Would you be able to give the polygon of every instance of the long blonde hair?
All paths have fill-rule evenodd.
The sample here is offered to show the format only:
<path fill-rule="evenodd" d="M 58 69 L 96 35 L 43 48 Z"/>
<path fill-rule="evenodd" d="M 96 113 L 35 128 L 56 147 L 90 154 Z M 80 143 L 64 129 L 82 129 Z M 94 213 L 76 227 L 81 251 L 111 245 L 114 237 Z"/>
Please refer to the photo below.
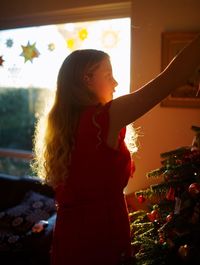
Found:
<path fill-rule="evenodd" d="M 59 71 L 57 81 L 57 87 L 53 104 L 47 115 L 42 115 L 36 124 L 33 145 L 34 158 L 31 163 L 31 166 L 36 175 L 49 185 L 55 187 L 67 178 L 70 161 L 71 153 L 74 146 L 74 135 L 81 111 L 85 106 L 96 103 L 96 96 L 88 88 L 85 78 L 86 75 L 91 76 L 105 58 L 109 58 L 108 54 L 102 51 L 91 49 L 73 51 L 64 61 Z M 135 152 L 137 134 L 133 127 L 131 132 L 127 133 L 128 138 L 127 141 L 129 150 Z"/>
<path fill-rule="evenodd" d="M 57 88 L 53 105 L 47 116 L 40 119 L 36 125 L 33 144 L 34 158 L 31 164 L 33 171 L 49 185 L 55 187 L 56 187 L 58 183 L 66 178 L 68 174 L 68 167 L 70 163 L 70 157 L 73 146 L 74 134 L 80 114 L 84 106 L 95 103 L 95 96 L 87 87 L 84 77 L 87 75 L 92 75 L 104 58 L 109 58 L 108 54 L 107 54 L 102 51 L 91 49 L 86 49 L 84 50 L 78 50 L 71 53 L 64 61 L 59 71 L 57 81 Z M 44 132 L 43 137 L 41 134 L 41 126 Z"/>

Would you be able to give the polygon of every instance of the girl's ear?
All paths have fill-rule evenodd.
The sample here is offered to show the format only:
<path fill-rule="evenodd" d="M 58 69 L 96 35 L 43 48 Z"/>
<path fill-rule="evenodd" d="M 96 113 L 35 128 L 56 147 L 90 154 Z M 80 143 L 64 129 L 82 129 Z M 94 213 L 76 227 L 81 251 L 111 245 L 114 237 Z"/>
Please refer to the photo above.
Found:
<path fill-rule="evenodd" d="M 87 86 L 90 86 L 91 84 L 91 76 L 89 75 L 85 75 L 84 77 L 84 81 Z"/>

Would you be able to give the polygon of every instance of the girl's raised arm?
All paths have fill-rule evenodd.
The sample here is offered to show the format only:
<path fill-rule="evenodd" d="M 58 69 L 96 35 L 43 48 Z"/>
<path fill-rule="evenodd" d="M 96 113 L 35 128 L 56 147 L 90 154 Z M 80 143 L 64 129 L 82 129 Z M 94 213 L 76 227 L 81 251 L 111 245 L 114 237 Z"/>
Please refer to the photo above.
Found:
<path fill-rule="evenodd" d="M 162 100 L 166 97 L 176 88 L 187 83 L 188 78 L 189 79 L 200 64 L 200 34 L 198 37 L 183 49 L 157 77 L 146 84 L 142 87 L 136 91 L 127 95 L 119 97 L 113 101 L 110 107 L 110 132 L 115 134 L 123 127 L 133 122 L 147 112 Z"/>

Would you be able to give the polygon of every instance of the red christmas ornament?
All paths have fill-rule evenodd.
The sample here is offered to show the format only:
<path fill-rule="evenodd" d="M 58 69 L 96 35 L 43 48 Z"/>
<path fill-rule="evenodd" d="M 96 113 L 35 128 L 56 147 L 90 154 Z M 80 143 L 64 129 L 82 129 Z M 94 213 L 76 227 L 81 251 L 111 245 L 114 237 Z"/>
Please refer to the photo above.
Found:
<path fill-rule="evenodd" d="M 175 199 L 175 189 L 172 187 L 171 186 L 167 194 L 166 195 L 166 199 L 169 200 L 174 201 Z"/>
<path fill-rule="evenodd" d="M 151 211 L 151 215 L 156 219 L 159 219 L 159 214 L 158 210 L 155 209 Z"/>
<path fill-rule="evenodd" d="M 144 196 L 142 194 L 137 197 L 139 198 L 137 198 L 139 203 L 142 203 L 146 200 Z"/>
<path fill-rule="evenodd" d="M 196 183 L 193 183 L 189 186 L 188 191 L 189 192 L 191 196 L 198 196 L 200 193 L 200 184 Z"/>
<path fill-rule="evenodd" d="M 150 212 L 152 213 L 147 213 L 147 216 L 150 221 L 153 222 L 158 219 L 159 219 L 160 215 L 159 217 L 159 213 L 158 210 L 155 209 Z"/>
<path fill-rule="evenodd" d="M 160 237 L 159 242 L 161 244 L 163 244 L 165 242 L 164 238 Z"/>
<path fill-rule="evenodd" d="M 167 222 L 171 221 L 173 217 L 173 213 L 169 213 L 171 214 L 167 215 L 166 220 Z"/>
<path fill-rule="evenodd" d="M 152 213 L 147 213 L 147 216 L 150 221 L 153 222 L 155 221 L 154 217 L 150 214 Z"/>

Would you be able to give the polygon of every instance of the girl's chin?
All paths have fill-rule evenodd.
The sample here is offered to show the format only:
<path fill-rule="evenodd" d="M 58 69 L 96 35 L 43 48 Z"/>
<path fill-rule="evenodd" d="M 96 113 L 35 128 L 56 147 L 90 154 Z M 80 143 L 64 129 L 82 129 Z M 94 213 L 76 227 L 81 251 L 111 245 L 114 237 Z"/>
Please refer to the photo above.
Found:
<path fill-rule="evenodd" d="M 104 104 L 105 104 L 111 101 L 112 99 L 113 101 L 113 94 L 108 97 L 100 100 L 99 99 L 99 103 Z"/>

